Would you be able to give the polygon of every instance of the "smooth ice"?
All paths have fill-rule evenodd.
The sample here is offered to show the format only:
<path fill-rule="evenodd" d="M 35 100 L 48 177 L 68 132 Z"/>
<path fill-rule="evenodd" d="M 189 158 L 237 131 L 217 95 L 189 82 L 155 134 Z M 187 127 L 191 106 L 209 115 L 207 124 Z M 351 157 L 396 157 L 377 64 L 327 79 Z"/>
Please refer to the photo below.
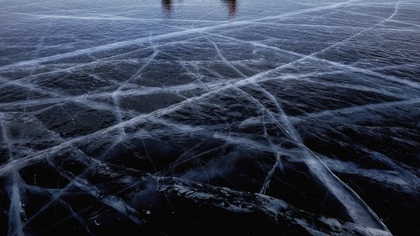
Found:
<path fill-rule="evenodd" d="M 243 235 L 415 235 L 420 233 L 418 222 L 420 215 L 420 50 L 420 1 L 372 0 L 297 1 L 275 0 L 194 0 L 54 1 L 0 0 L 0 226 L 0 235 L 116 235 L 214 235 L 218 234 Z"/>

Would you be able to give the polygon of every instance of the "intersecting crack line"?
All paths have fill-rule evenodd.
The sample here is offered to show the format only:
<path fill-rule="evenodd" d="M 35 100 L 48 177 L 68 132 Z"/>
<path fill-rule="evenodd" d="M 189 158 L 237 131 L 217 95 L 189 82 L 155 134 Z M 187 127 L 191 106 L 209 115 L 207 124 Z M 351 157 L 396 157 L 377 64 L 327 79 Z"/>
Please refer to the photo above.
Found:
<path fill-rule="evenodd" d="M 64 72 L 64 73 L 91 67 L 98 66 L 96 65 L 112 64 L 116 62 L 123 62 L 131 60 L 129 59 L 121 59 L 125 56 L 129 56 L 132 54 L 150 49 L 154 50 L 159 47 L 169 46 L 179 44 L 179 41 L 170 42 L 165 42 L 158 45 L 150 45 L 149 47 L 145 47 L 133 50 L 134 51 L 124 52 L 118 53 L 98 59 L 85 63 L 78 63 L 70 64 L 69 63 L 70 67 L 62 68 L 58 68 L 51 71 L 36 73 L 38 74 L 33 74 L 16 79 L 12 80 L 7 80 L 3 78 L 3 84 L 0 84 L 0 87 L 9 84 L 7 83 L 12 83 L 16 85 L 20 84 L 25 85 L 24 83 L 18 83 L 18 81 L 35 78 L 41 76 L 48 76 L 58 74 Z M 145 42 L 139 43 L 134 43 L 129 46 L 139 45 L 147 43 L 150 43 L 153 38 L 152 36 L 143 38 Z M 194 40 L 200 38 L 201 36 L 195 37 L 189 37 L 188 40 Z M 34 66 L 44 66 L 41 64 L 36 64 L 35 62 Z M 115 84 L 119 84 L 121 81 L 115 81 Z M 53 64 L 48 64 L 43 67 L 50 65 L 55 65 Z M 10 70 L 14 70 L 16 68 L 11 68 Z M 5 69 L 6 72 L 9 69 Z"/>
<path fill-rule="evenodd" d="M 345 65 L 345 67 L 349 67 L 347 66 Z M 379 76 L 382 76 L 379 74 L 378 72 Z M 396 12 L 395 10 L 394 15 Z M 391 15 L 390 19 L 392 17 Z M 317 53 L 319 53 L 318 51 Z M 400 81 L 399 79 L 398 81 Z M 396 7 L 396 9 L 397 9 L 397 8 Z M 385 21 L 385 20 L 384 19 L 384 21 Z M 334 46 L 334 45 L 333 44 L 333 46 Z M 314 54 L 315 54 L 315 53 L 314 52 Z M 328 62 L 329 62 L 329 61 L 328 60 Z M 375 74 L 376 74 L 376 73 L 375 72 Z"/>
<path fill-rule="evenodd" d="M 159 51 L 154 47 L 152 42 L 150 42 L 151 46 L 153 49 L 153 54 L 149 56 L 149 57 L 146 63 L 139 69 L 128 79 L 122 83 L 120 85 L 112 94 L 111 96 L 113 100 L 115 106 L 117 122 L 119 123 L 123 122 L 122 114 L 121 113 L 120 109 L 119 94 L 122 90 L 126 84 L 131 83 L 131 81 L 137 79 L 141 74 L 149 65 L 159 53 Z M 121 140 L 125 139 L 125 131 L 123 125 L 120 129 Z"/>
<path fill-rule="evenodd" d="M 317 163 L 322 165 L 312 170 L 315 175 L 316 171 L 323 174 L 316 174 L 317 177 L 321 177 L 323 179 L 319 179 L 323 182 L 332 189 L 331 189 L 336 196 L 342 195 L 346 190 L 351 193 L 349 197 L 345 199 L 344 205 L 345 206 L 346 201 L 353 202 L 353 206 L 358 204 L 354 204 L 358 201 L 350 200 L 354 197 L 358 198 L 357 194 L 335 176 L 322 161 L 321 159 L 314 154 L 308 149 L 306 149 L 316 157 Z M 371 224 L 386 228 L 385 226 L 367 205 L 360 200 L 359 199 L 359 203 L 365 206 L 361 209 L 366 209 L 368 214 L 360 212 L 360 209 L 348 208 L 350 214 L 355 221 L 359 221 L 359 217 L 361 217 L 361 221 L 366 223 L 370 222 Z M 348 41 L 357 36 L 373 28 L 391 18 L 397 13 L 398 7 L 398 2 L 395 8 L 395 12 L 389 17 L 374 25 L 351 36 L 324 49 L 319 51 L 303 57 L 297 61 L 304 59 L 309 58 L 322 52 Z M 339 182 L 342 186 L 340 187 L 334 184 L 334 180 Z M 315 159 L 311 160 L 308 160 L 310 164 L 314 164 Z M 328 173 L 333 176 L 333 179 L 329 179 L 327 172 Z M 307 166 L 314 167 L 313 165 L 309 165 Z M 372 218 L 373 221 L 367 219 Z M 333 182 L 330 181 L 333 180 Z"/>
<path fill-rule="evenodd" d="M 281 49 L 277 47 L 266 45 L 262 43 L 258 42 L 241 40 L 236 38 L 225 36 L 218 34 L 214 34 L 208 33 L 218 37 L 230 39 L 262 47 L 280 51 L 292 55 L 300 57 L 300 59 L 294 61 L 289 64 L 296 63 L 302 61 L 306 59 L 312 59 L 316 61 L 324 62 L 337 67 L 341 69 L 349 70 L 360 73 L 377 77 L 383 78 L 393 82 L 403 84 L 420 90 L 420 84 L 413 81 L 409 81 L 401 78 L 397 78 L 393 76 L 387 75 L 367 69 L 365 69 L 353 66 L 340 63 L 317 57 L 316 55 L 326 51 L 336 46 L 344 43 L 359 35 L 372 29 L 378 25 L 383 23 L 387 19 L 385 19 L 380 22 L 353 35 L 345 39 L 327 47 L 319 51 L 312 53 L 308 55 L 302 54 L 287 50 Z"/>
<path fill-rule="evenodd" d="M 325 6 L 321 6 L 308 9 L 300 10 L 295 11 L 274 16 L 269 16 L 257 19 L 231 22 L 213 26 L 209 26 L 198 28 L 188 29 L 183 31 L 177 32 L 173 32 L 165 34 L 153 36 L 152 39 L 148 37 L 131 40 L 117 42 L 93 47 L 79 50 L 67 53 L 59 54 L 42 58 L 34 59 L 15 63 L 3 66 L 0 66 L 0 70 L 3 70 L 13 68 L 17 66 L 27 66 L 41 64 L 46 62 L 53 61 L 60 59 L 98 52 L 106 51 L 132 45 L 146 42 L 150 40 L 156 41 L 171 38 L 188 35 L 194 33 L 206 32 L 207 31 L 221 29 L 234 26 L 247 25 L 256 22 L 266 20 L 270 20 L 281 19 L 290 16 L 295 15 L 322 10 L 336 8 L 343 5 L 354 2 L 360 0 L 349 0 L 347 1 L 333 4 Z"/>
<path fill-rule="evenodd" d="M 308 119 L 324 117 L 332 115 L 334 113 L 346 113 L 351 114 L 355 112 L 371 109 L 381 109 L 393 106 L 397 107 L 403 105 L 409 105 L 420 104 L 420 98 L 412 98 L 414 99 L 409 99 L 401 101 L 382 102 L 382 103 L 354 106 L 345 108 L 330 110 L 326 110 L 309 114 L 293 117 L 292 116 L 293 123 Z"/>
<path fill-rule="evenodd" d="M 32 158 L 37 159 L 42 158 L 42 153 L 55 152 L 63 148 L 77 143 L 87 139 L 93 138 L 98 135 L 111 132 L 111 131 L 119 129 L 120 126 L 131 126 L 148 119 L 152 117 L 161 116 L 174 112 L 182 108 L 191 103 L 206 99 L 216 94 L 223 92 L 227 90 L 238 86 L 242 86 L 253 83 L 258 79 L 272 72 L 277 70 L 288 66 L 290 64 L 285 64 L 273 69 L 268 70 L 257 74 L 246 79 L 240 80 L 233 84 L 229 83 L 203 94 L 196 97 L 192 97 L 162 109 L 156 110 L 152 112 L 147 114 L 143 114 L 122 122 L 94 132 L 90 134 L 85 135 L 70 139 L 58 145 L 41 151 L 26 160 L 28 161 L 32 159 Z M 310 73 L 308 74 L 292 76 L 286 75 L 282 78 L 286 78 L 290 77 L 295 79 L 298 78 L 306 77 L 309 75 L 326 74 L 324 73 Z M 19 165 L 21 159 L 13 161 L 6 166 L 0 168 L 6 169 L 10 168 L 9 164 Z M 259 82 L 273 80 L 273 78 L 266 79 L 259 80 Z M 276 80 L 279 78 L 274 78 Z"/>
<path fill-rule="evenodd" d="M 251 98 L 251 100 L 255 103 L 253 104 L 258 104 L 262 109 L 270 115 L 271 119 L 275 120 L 275 122 L 280 129 L 284 132 L 291 136 L 294 140 L 301 143 L 301 140 L 295 129 L 293 128 L 287 118 L 284 118 L 286 116 L 282 109 L 280 105 L 276 100 L 269 92 L 264 89 L 257 83 L 252 83 L 250 84 L 259 87 L 263 93 L 264 94 L 274 103 L 281 114 L 279 115 L 283 118 L 284 124 L 282 124 L 276 119 L 276 115 L 274 115 L 272 111 L 271 111 L 267 108 L 260 102 L 251 95 L 242 89 L 235 85 L 235 89 L 237 89 L 242 93 Z M 220 51 L 217 45 L 210 39 L 206 36 L 204 36 L 206 39 L 212 43 L 217 52 L 217 53 L 222 60 L 234 70 L 244 78 L 242 79 L 247 79 L 248 77 L 235 67 L 231 62 L 226 59 Z"/>
<path fill-rule="evenodd" d="M 266 72 L 263 72 L 264 75 Z M 289 64 L 291 64 L 290 62 Z M 276 69 L 278 69 L 277 67 Z M 270 71 L 272 71 L 271 69 Z M 287 64 L 286 63 L 286 65 L 287 65 Z M 255 77 L 255 76 L 254 75 L 254 77 Z"/>
<path fill-rule="evenodd" d="M 9 233 L 16 231 L 16 235 L 20 236 L 24 236 L 22 219 L 25 213 L 22 207 L 21 193 L 22 189 L 19 185 L 23 182 L 19 174 L 18 169 L 13 166 L 9 172 L 4 173 L 6 180 L 11 186 L 7 186 L 10 188 L 6 188 L 6 192 L 8 193 L 10 200 L 9 213 L 8 211 L 9 219 Z M 5 144 L 7 148 L 8 157 L 9 161 L 15 160 L 13 153 L 13 148 L 11 144 L 12 143 L 10 139 L 7 131 L 4 125 L 2 120 L 3 116 L 1 112 L 0 117 L 0 127 L 2 131 L 1 135 Z"/>
<path fill-rule="evenodd" d="M 351 217 L 356 223 L 386 230 L 388 231 L 386 227 L 371 209 L 363 201 L 357 194 L 335 175 L 333 173 L 321 159 L 308 148 L 304 145 L 302 145 L 304 151 L 302 157 L 301 161 L 305 163 L 313 175 L 326 186 L 340 201 L 347 210 Z M 254 104 L 258 104 L 265 109 L 275 122 L 278 122 L 268 110 L 256 99 L 239 88 L 235 86 L 238 89 L 253 100 Z M 276 162 L 270 172 L 273 176 L 275 169 L 281 162 L 278 152 L 276 152 Z M 266 180 L 261 191 L 263 192 L 268 185 L 271 176 L 267 176 Z M 290 134 L 286 129 L 286 133 Z M 295 140 L 295 137 L 290 136 Z M 280 127 L 284 127 L 281 124 Z"/>
<path fill-rule="evenodd" d="M 23 228 L 33 220 L 53 203 L 56 201 L 64 202 L 65 201 L 59 198 L 71 187 L 76 187 L 87 190 L 86 192 L 91 193 L 95 198 L 99 194 L 95 187 L 93 187 L 86 185 L 85 180 L 78 177 L 74 178 L 64 170 L 52 163 L 50 159 L 47 156 L 46 159 L 50 166 L 54 166 L 63 177 L 67 178 L 70 182 L 66 187 L 53 194 L 55 196 L 38 211 L 23 223 L 21 217 L 24 217 L 23 203 L 21 203 L 19 195 L 19 190 L 28 187 L 21 178 L 16 168 L 13 168 L 13 173 L 9 173 L 14 176 L 12 181 L 11 205 L 9 215 L 11 218 L 9 222 L 9 231 L 10 235 L 24 235 Z M 130 214 L 128 217 L 140 225 L 142 220 L 138 219 L 137 212 L 118 198 L 112 195 L 108 195 L 98 200 L 118 211 L 123 211 Z M 0 119 L 0 128 L 2 128 L 3 139 L 9 147 L 9 154 L 13 148 L 10 146 L 12 142 L 9 139 L 2 121 Z M 95 159 L 89 158 L 87 159 L 92 163 L 78 176 L 81 176 L 92 169 L 99 161 Z M 69 207 L 74 217 L 79 221 L 82 219 Z M 77 148 L 76 149 L 77 152 L 84 153 Z M 10 155 L 12 160 L 14 159 L 11 153 Z M 21 187 L 17 187 L 18 183 Z M 86 230 L 90 233 L 89 229 Z M 66 219 L 62 219 L 63 222 Z"/>
<path fill-rule="evenodd" d="M 140 217 L 138 212 L 121 199 L 111 194 L 99 197 L 100 193 L 98 189 L 94 186 L 89 185 L 87 181 L 81 177 L 93 168 L 95 168 L 95 164 L 99 163 L 101 161 L 91 158 L 87 158 L 91 162 L 89 165 L 80 175 L 74 177 L 66 172 L 65 170 L 61 170 L 61 167 L 57 167 L 54 163 L 52 163 L 47 154 L 45 158 L 50 165 L 57 168 L 60 175 L 66 178 L 69 182 L 63 189 L 55 190 L 55 194 L 48 190 L 48 193 L 52 195 L 47 203 L 33 215 L 27 220 L 23 223 L 21 228 L 35 220 L 37 216 L 41 214 L 56 201 L 65 201 L 60 198 L 65 195 L 66 195 L 68 190 L 75 187 L 88 194 L 95 198 L 102 203 L 112 208 L 117 211 L 122 213 L 134 222 L 140 225 L 144 223 Z M 70 208 L 73 215 L 78 221 L 82 220 L 79 215 L 74 215 L 75 214 L 71 208 Z M 87 157 L 83 152 L 76 148 L 76 151 L 83 154 L 83 156 Z M 12 235 L 16 234 L 16 230 L 11 232 L 11 236 Z M 91 231 L 87 228 L 85 229 L 89 232 Z M 65 222 L 65 219 L 60 220 Z M 136 182 L 133 186 L 137 184 Z"/>

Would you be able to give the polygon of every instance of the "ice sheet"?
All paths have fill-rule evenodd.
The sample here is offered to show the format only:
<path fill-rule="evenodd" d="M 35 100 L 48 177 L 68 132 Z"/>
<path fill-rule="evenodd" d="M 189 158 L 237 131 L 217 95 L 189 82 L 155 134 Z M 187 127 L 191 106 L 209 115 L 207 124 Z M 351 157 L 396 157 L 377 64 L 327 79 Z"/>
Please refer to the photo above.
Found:
<path fill-rule="evenodd" d="M 224 233 L 236 235 L 341 235 L 346 234 L 377 235 L 399 235 L 420 233 L 417 220 L 420 215 L 420 152 L 420 16 L 420 3 L 416 1 L 372 0 L 297 1 L 205 0 L 44 1 L 0 0 L 0 187 L 0 235 L 36 235 L 55 234 L 106 235 L 142 233 L 148 235 L 212 235 Z"/>

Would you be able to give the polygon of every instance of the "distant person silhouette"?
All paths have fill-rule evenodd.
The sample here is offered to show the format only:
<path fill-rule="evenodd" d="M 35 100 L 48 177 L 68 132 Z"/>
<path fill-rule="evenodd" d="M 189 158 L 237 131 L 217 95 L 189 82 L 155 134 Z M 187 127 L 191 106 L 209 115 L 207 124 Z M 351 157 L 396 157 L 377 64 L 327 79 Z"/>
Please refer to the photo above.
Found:
<path fill-rule="evenodd" d="M 162 0 L 161 3 L 166 15 L 169 16 L 170 16 L 173 10 L 173 4 L 172 0 Z"/>
<path fill-rule="evenodd" d="M 235 16 L 237 12 L 237 1 L 235 0 L 220 0 L 228 7 L 229 11 L 229 16 L 230 18 L 235 17 Z"/>
<path fill-rule="evenodd" d="M 229 13 L 228 13 L 230 18 L 236 17 L 235 16 L 237 12 L 237 1 L 235 0 L 221 0 L 224 5 L 226 5 L 228 7 Z M 163 10 L 168 17 L 172 14 L 173 10 L 173 0 L 162 0 L 161 2 Z"/>

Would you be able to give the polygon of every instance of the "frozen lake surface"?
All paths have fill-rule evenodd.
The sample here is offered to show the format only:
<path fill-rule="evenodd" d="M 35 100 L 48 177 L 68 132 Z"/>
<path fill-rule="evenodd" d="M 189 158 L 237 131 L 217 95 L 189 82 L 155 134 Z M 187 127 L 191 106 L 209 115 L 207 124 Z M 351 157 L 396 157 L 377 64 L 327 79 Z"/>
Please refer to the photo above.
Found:
<path fill-rule="evenodd" d="M 314 235 L 321 232 L 330 235 L 420 235 L 420 2 L 416 0 L 288 0 L 125 0 L 121 1 L 99 0 L 0 0 L 0 235 Z"/>

